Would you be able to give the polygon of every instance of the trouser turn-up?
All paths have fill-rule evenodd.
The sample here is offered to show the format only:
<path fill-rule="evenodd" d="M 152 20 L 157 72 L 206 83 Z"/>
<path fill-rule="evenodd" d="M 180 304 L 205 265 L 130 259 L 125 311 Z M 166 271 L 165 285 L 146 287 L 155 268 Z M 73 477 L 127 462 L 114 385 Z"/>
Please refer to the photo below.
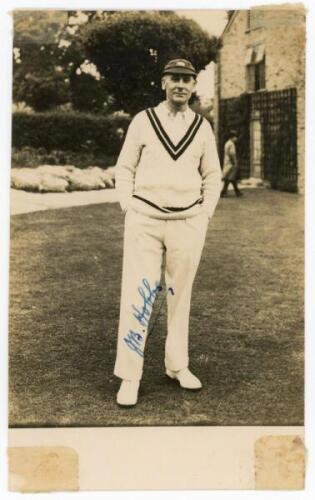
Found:
<path fill-rule="evenodd" d="M 118 332 L 117 351 L 114 374 L 122 379 L 131 380 L 140 380 L 142 376 L 145 345 L 148 332 L 148 325 L 154 301 L 158 293 L 167 293 L 167 334 L 165 348 L 165 368 L 176 371 L 188 366 L 188 340 L 190 305 L 192 286 L 199 265 L 208 225 L 208 217 L 205 212 L 190 218 L 171 220 L 163 220 L 150 217 L 129 209 L 125 219 L 122 283 L 119 326 Z M 165 251 L 165 274 L 166 290 L 161 291 L 160 283 L 162 262 Z"/>

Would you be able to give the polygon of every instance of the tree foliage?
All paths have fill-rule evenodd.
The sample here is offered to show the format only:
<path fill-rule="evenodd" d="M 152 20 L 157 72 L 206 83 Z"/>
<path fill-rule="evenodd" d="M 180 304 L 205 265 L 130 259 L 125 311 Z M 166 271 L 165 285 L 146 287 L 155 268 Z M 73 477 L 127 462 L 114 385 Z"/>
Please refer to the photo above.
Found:
<path fill-rule="evenodd" d="M 161 99 L 162 95 L 160 87 L 161 73 L 163 67 L 169 59 L 181 57 L 191 60 L 196 68 L 197 72 L 204 68 L 207 64 L 215 59 L 217 48 L 217 37 L 211 37 L 193 21 L 179 16 L 171 12 L 128 12 L 122 11 L 105 15 L 102 20 L 94 19 L 84 27 L 82 34 L 82 41 L 88 57 L 97 67 L 102 76 L 106 79 L 110 93 L 112 93 L 121 109 L 133 113 L 144 107 L 155 104 Z"/>
<path fill-rule="evenodd" d="M 58 37 L 62 25 L 66 23 L 67 15 L 64 11 L 17 11 L 14 15 L 14 48 L 18 53 L 13 61 L 13 98 L 15 102 L 23 101 L 34 109 L 39 111 L 51 109 L 69 100 L 69 82 L 62 69 L 62 51 L 58 46 Z"/>
<path fill-rule="evenodd" d="M 37 76 L 33 74 L 29 74 L 24 78 L 23 78 L 19 86 L 18 93 L 23 99 L 23 101 L 35 110 L 45 111 L 66 103 L 69 101 L 69 86 L 64 81 L 63 77 L 60 75 L 56 75 L 52 79 L 50 75 L 41 75 Z"/>
<path fill-rule="evenodd" d="M 17 11 L 14 16 L 14 60 L 13 97 L 15 102 L 24 102 L 36 111 L 50 110 L 63 104 L 80 111 L 107 112 L 121 109 L 132 114 L 141 108 L 154 104 L 162 98 L 160 83 L 162 66 L 171 58 L 182 57 L 192 60 L 197 70 L 201 70 L 211 61 L 215 59 L 218 43 L 216 37 L 211 37 L 193 21 L 179 16 L 171 11 L 83 11 L 63 11 L 36 10 L 32 11 Z"/>
<path fill-rule="evenodd" d="M 75 24 L 77 12 L 39 10 L 41 11 L 17 11 L 14 16 L 14 50 L 17 51 L 13 63 L 13 102 L 24 102 L 36 111 L 44 111 L 53 109 L 61 104 L 68 104 L 74 109 L 82 111 L 92 111 L 96 112 L 106 110 L 108 94 L 105 83 L 103 78 L 98 79 L 90 74 L 80 71 L 81 63 L 88 63 L 80 35 L 80 26 Z M 87 22 L 103 18 L 96 10 L 86 13 Z"/>

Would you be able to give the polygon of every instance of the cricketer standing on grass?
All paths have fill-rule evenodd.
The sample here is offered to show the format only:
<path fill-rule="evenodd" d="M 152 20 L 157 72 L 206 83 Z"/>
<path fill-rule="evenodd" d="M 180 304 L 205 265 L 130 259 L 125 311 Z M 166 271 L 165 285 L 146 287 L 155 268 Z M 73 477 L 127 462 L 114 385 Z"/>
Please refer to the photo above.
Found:
<path fill-rule="evenodd" d="M 144 353 L 149 321 L 156 295 L 161 292 L 160 280 L 163 256 L 165 252 L 165 279 L 167 291 L 167 335 L 165 347 L 165 361 L 166 375 L 178 381 L 181 387 L 188 389 L 201 389 L 201 382 L 189 369 L 188 343 L 190 306 L 192 287 L 203 249 L 209 220 L 213 215 L 220 195 L 221 185 L 221 170 L 214 135 L 208 122 L 189 108 L 188 103 L 196 84 L 196 72 L 191 62 L 184 59 L 176 59 L 169 62 L 164 68 L 162 76 L 162 88 L 166 94 L 166 99 L 157 106 L 142 111 L 135 116 L 130 124 L 117 164 L 116 183 L 121 207 L 125 214 L 122 285 L 117 350 L 114 374 L 122 380 L 117 397 L 117 404 L 131 406 L 137 403 L 139 386 L 143 371 Z"/>

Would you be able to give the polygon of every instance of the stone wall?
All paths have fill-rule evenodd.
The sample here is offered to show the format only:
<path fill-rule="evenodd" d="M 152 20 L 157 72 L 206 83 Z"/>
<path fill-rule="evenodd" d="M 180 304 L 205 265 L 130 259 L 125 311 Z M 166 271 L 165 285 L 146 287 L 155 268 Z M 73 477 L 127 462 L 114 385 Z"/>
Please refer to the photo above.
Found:
<path fill-rule="evenodd" d="M 223 46 L 220 52 L 220 69 L 221 90 L 220 88 L 221 99 L 238 96 L 245 91 L 246 84 L 245 79 L 245 62 L 248 39 L 246 32 L 247 16 L 247 10 L 238 11 L 232 24 L 229 30 L 223 38 Z"/>
<path fill-rule="evenodd" d="M 250 12 L 250 23 L 248 27 L 248 10 L 237 11 L 230 25 L 222 37 L 223 46 L 220 51 L 219 62 L 216 66 L 216 86 L 215 111 L 214 116 L 218 119 L 218 100 L 238 96 L 246 91 L 246 56 L 248 48 L 263 44 L 265 48 L 265 63 L 266 91 L 278 90 L 293 87 L 297 88 L 297 132 L 298 142 L 297 146 L 298 152 L 298 186 L 300 193 L 304 188 L 304 154 L 305 142 L 304 138 L 305 120 L 305 16 L 303 8 L 283 8 L 267 6 L 263 8 L 253 8 Z"/>

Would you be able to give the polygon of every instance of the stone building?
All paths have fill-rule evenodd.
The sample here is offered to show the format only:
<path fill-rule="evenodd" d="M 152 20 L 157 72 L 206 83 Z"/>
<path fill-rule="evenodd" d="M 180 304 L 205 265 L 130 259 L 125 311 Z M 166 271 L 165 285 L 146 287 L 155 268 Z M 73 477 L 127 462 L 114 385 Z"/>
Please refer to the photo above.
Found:
<path fill-rule="evenodd" d="M 222 46 L 218 54 L 215 72 L 215 100 L 214 113 L 216 134 L 221 156 L 227 132 L 231 128 L 236 128 L 239 133 L 238 151 L 242 177 L 254 177 L 263 179 L 274 188 L 292 191 L 303 191 L 304 183 L 304 110 L 305 88 L 305 13 L 303 8 L 277 7 L 253 7 L 249 10 L 237 10 L 232 13 L 221 37 Z"/>

